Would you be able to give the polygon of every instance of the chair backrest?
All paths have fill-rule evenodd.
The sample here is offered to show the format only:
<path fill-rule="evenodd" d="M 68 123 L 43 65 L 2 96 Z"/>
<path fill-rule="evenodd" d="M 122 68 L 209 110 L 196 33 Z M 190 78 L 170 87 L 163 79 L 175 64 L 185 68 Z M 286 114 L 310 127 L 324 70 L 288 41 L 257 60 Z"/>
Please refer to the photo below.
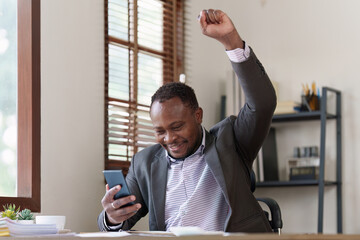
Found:
<path fill-rule="evenodd" d="M 257 198 L 256 197 L 257 201 L 262 202 L 266 204 L 270 210 L 271 216 L 271 221 L 269 218 L 269 213 L 265 211 L 264 210 L 265 214 L 268 218 L 270 225 L 274 232 L 280 233 L 283 226 L 283 225 L 280 208 L 278 204 L 274 199 L 268 198 Z M 256 179 L 255 174 L 253 170 L 251 170 L 250 173 L 251 186 L 251 191 L 254 192 L 256 188 Z"/>

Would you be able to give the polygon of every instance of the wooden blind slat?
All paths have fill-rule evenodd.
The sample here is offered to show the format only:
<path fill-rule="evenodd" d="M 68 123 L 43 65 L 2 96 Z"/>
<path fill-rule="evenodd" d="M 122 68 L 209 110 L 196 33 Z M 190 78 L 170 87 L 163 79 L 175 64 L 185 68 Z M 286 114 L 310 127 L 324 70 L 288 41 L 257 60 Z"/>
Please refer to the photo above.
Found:
<path fill-rule="evenodd" d="M 123 141 L 109 140 L 110 145 L 111 144 L 114 144 L 126 146 L 130 146 L 143 147 L 147 147 L 153 145 L 153 143 L 146 143 L 148 144 L 135 142 L 134 143 L 132 142 Z M 130 157 L 132 157 L 131 155 Z"/>
<path fill-rule="evenodd" d="M 113 127 L 113 126 L 109 128 L 109 132 L 118 132 L 126 134 L 129 134 L 130 132 L 131 131 L 127 128 L 125 128 Z"/>

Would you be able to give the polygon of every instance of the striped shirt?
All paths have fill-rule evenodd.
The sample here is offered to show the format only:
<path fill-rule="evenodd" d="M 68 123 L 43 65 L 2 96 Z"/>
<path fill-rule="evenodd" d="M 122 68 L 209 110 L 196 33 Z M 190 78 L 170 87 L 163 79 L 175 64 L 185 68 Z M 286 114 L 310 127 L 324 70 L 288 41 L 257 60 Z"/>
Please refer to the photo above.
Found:
<path fill-rule="evenodd" d="M 197 226 L 205 230 L 214 231 L 223 231 L 226 218 L 228 211 L 228 207 L 223 194 L 204 158 L 205 136 L 205 130 L 203 129 L 203 134 L 202 143 L 195 153 L 183 160 L 172 159 L 166 152 L 169 165 L 167 186 L 166 193 L 165 216 L 165 224 L 168 231 L 170 227 L 177 226 Z"/>

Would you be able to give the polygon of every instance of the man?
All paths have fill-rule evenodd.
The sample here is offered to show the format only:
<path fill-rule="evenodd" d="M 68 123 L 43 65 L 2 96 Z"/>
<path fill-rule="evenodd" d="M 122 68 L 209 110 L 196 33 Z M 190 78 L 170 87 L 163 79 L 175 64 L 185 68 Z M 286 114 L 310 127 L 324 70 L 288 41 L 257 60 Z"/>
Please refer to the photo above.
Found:
<path fill-rule="evenodd" d="M 263 67 L 253 52 L 241 38 L 228 16 L 220 10 L 203 10 L 199 17 L 202 33 L 221 42 L 224 46 L 246 96 L 246 102 L 237 117 L 232 116 L 215 125 L 208 132 L 201 126 L 203 113 L 197 102 L 195 94 L 191 88 L 181 83 L 170 83 L 159 88 L 152 98 L 150 116 L 154 127 L 157 144 L 134 155 L 126 180 L 130 191 L 133 195 L 116 200 L 112 199 L 121 186 L 109 189 L 102 200 L 103 210 L 97 219 L 101 231 L 128 230 L 142 217 L 149 213 L 149 230 L 168 230 L 173 226 L 198 226 L 206 230 L 234 232 L 260 232 L 271 231 L 269 223 L 251 191 L 249 173 L 254 159 L 268 132 L 276 102 L 275 92 Z M 131 201 L 136 201 L 133 206 L 119 208 Z"/>

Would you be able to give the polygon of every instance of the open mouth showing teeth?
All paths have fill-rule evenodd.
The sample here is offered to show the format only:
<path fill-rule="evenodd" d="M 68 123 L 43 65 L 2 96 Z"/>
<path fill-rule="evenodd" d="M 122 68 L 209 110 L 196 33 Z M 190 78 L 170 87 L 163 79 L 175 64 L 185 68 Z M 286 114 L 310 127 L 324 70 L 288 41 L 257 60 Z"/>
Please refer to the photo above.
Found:
<path fill-rule="evenodd" d="M 178 145 L 174 145 L 168 146 L 171 151 L 175 151 L 179 150 L 182 146 L 182 144 L 176 144 Z"/>

